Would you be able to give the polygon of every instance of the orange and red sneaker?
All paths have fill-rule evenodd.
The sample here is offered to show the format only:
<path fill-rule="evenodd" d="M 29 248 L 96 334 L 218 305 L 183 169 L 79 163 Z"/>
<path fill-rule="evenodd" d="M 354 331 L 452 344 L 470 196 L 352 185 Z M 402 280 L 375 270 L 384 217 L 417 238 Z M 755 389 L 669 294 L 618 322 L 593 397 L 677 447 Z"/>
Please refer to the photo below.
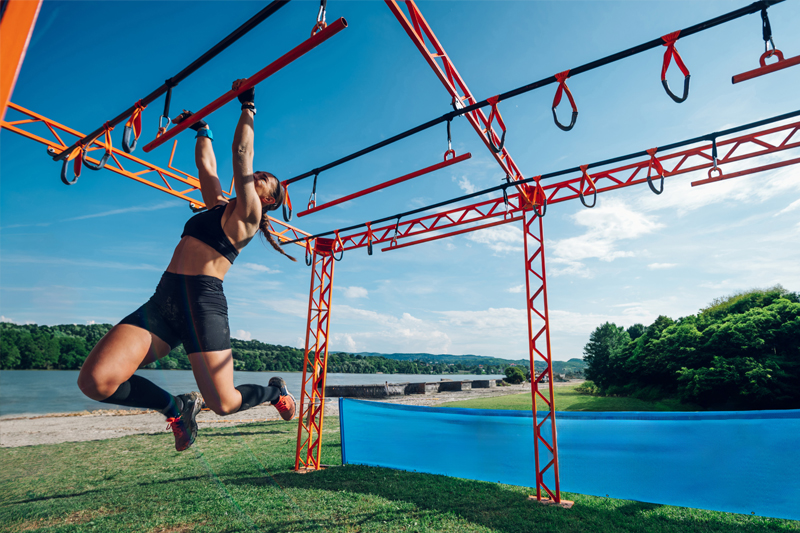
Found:
<path fill-rule="evenodd" d="M 275 387 L 280 389 L 280 395 L 278 399 L 272 402 L 283 419 L 287 421 L 292 419 L 295 414 L 296 406 L 295 399 L 286 387 L 285 381 L 279 377 L 272 377 L 268 384 L 271 387 Z"/>
<path fill-rule="evenodd" d="M 201 395 L 197 392 L 193 392 L 179 396 L 183 405 L 179 417 L 167 418 L 168 425 L 168 429 L 172 429 L 175 439 L 175 447 L 177 451 L 183 451 L 189 448 L 196 439 L 198 428 L 195 418 L 200 409 L 203 402 Z"/>

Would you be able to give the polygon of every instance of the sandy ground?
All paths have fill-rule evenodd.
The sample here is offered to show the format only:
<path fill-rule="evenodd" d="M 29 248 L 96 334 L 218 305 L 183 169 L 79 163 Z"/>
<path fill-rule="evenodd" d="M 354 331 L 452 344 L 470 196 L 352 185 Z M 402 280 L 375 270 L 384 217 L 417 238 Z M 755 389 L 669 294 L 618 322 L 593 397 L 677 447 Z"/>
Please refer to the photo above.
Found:
<path fill-rule="evenodd" d="M 137 434 L 152 434 L 168 431 L 163 415 L 153 411 L 119 410 L 96 410 L 91 412 L 65 413 L 23 417 L 0 418 L 0 447 L 12 447 L 108 439 Z M 402 404 L 433 406 L 452 401 L 525 393 L 530 391 L 529 383 L 489 389 L 402 396 L 379 401 Z M 224 418 L 209 411 L 202 411 L 197 418 L 201 436 L 204 428 L 236 425 L 280 418 L 276 410 L 270 405 L 263 405 Z M 338 398 L 331 398 L 326 401 L 325 416 L 339 416 Z M 573 385 L 578 381 L 555 383 L 556 386 Z"/>

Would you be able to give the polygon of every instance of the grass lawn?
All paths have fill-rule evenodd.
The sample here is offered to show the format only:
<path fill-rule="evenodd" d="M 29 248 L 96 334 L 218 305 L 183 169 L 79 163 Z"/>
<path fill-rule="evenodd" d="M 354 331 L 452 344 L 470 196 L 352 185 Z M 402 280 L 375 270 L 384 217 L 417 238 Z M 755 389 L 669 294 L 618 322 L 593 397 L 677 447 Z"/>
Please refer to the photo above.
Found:
<path fill-rule="evenodd" d="M 101 441 L 0 449 L 0 531 L 181 533 L 192 532 L 581 532 L 601 533 L 622 532 L 648 533 L 800 531 L 800 522 L 714 512 L 563 493 L 563 497 L 577 502 L 572 509 L 550 508 L 525 500 L 531 489 L 387 469 L 356 466 L 334 466 L 323 471 L 300 475 L 292 472 L 297 423 L 265 422 L 232 428 L 202 427 L 197 442 L 188 452 L 174 452 L 171 433 L 132 436 Z M 323 447 L 323 463 L 341 465 L 338 419 L 327 418 Z"/>
<path fill-rule="evenodd" d="M 656 402 L 649 402 L 632 398 L 622 397 L 603 397 L 580 394 L 574 390 L 578 385 L 554 387 L 555 407 L 557 411 L 695 411 L 702 410 L 697 406 L 690 404 L 683 404 L 676 400 L 668 400 Z M 450 402 L 441 406 L 449 407 L 484 409 L 531 410 L 531 393 L 525 393 L 488 398 Z M 543 402 L 537 401 L 538 410 L 545 410 Z"/>

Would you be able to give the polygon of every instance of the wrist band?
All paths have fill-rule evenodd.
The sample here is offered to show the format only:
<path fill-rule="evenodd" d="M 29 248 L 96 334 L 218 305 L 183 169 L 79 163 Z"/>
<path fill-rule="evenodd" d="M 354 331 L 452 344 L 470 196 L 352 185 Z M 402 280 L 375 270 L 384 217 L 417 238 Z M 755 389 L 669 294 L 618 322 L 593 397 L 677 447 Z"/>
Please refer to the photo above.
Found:
<path fill-rule="evenodd" d="M 241 108 L 243 110 L 248 109 L 252 111 L 255 116 L 256 112 L 256 108 L 254 103 L 245 103 L 247 104 L 243 104 Z"/>
<path fill-rule="evenodd" d="M 202 128 L 197 131 L 196 139 L 197 138 L 204 137 L 208 138 L 213 141 L 213 135 L 211 130 L 207 128 Z"/>

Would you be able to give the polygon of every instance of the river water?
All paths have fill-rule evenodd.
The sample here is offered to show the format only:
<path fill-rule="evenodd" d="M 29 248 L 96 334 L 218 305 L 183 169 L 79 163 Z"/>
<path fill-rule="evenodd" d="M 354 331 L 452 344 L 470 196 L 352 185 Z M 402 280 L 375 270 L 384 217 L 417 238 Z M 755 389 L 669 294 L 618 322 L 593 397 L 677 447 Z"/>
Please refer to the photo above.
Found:
<path fill-rule="evenodd" d="M 126 409 L 121 406 L 114 406 L 94 401 L 84 396 L 77 387 L 78 371 L 3 370 L 0 374 L 0 417 L 33 414 L 64 413 L 100 409 Z M 325 382 L 329 385 L 351 385 L 413 382 L 431 382 L 443 379 L 462 380 L 499 378 L 504 376 L 482 376 L 459 374 L 434 375 L 392 374 L 345 374 L 329 373 Z M 150 380 L 174 394 L 180 394 L 197 389 L 192 372 L 187 370 L 140 370 L 136 373 Z M 251 383 L 266 385 L 269 378 L 277 374 L 270 372 L 255 372 L 235 371 L 234 376 L 235 385 Z M 288 388 L 298 399 L 303 374 L 299 372 L 282 372 L 281 376 L 285 379 Z"/>

